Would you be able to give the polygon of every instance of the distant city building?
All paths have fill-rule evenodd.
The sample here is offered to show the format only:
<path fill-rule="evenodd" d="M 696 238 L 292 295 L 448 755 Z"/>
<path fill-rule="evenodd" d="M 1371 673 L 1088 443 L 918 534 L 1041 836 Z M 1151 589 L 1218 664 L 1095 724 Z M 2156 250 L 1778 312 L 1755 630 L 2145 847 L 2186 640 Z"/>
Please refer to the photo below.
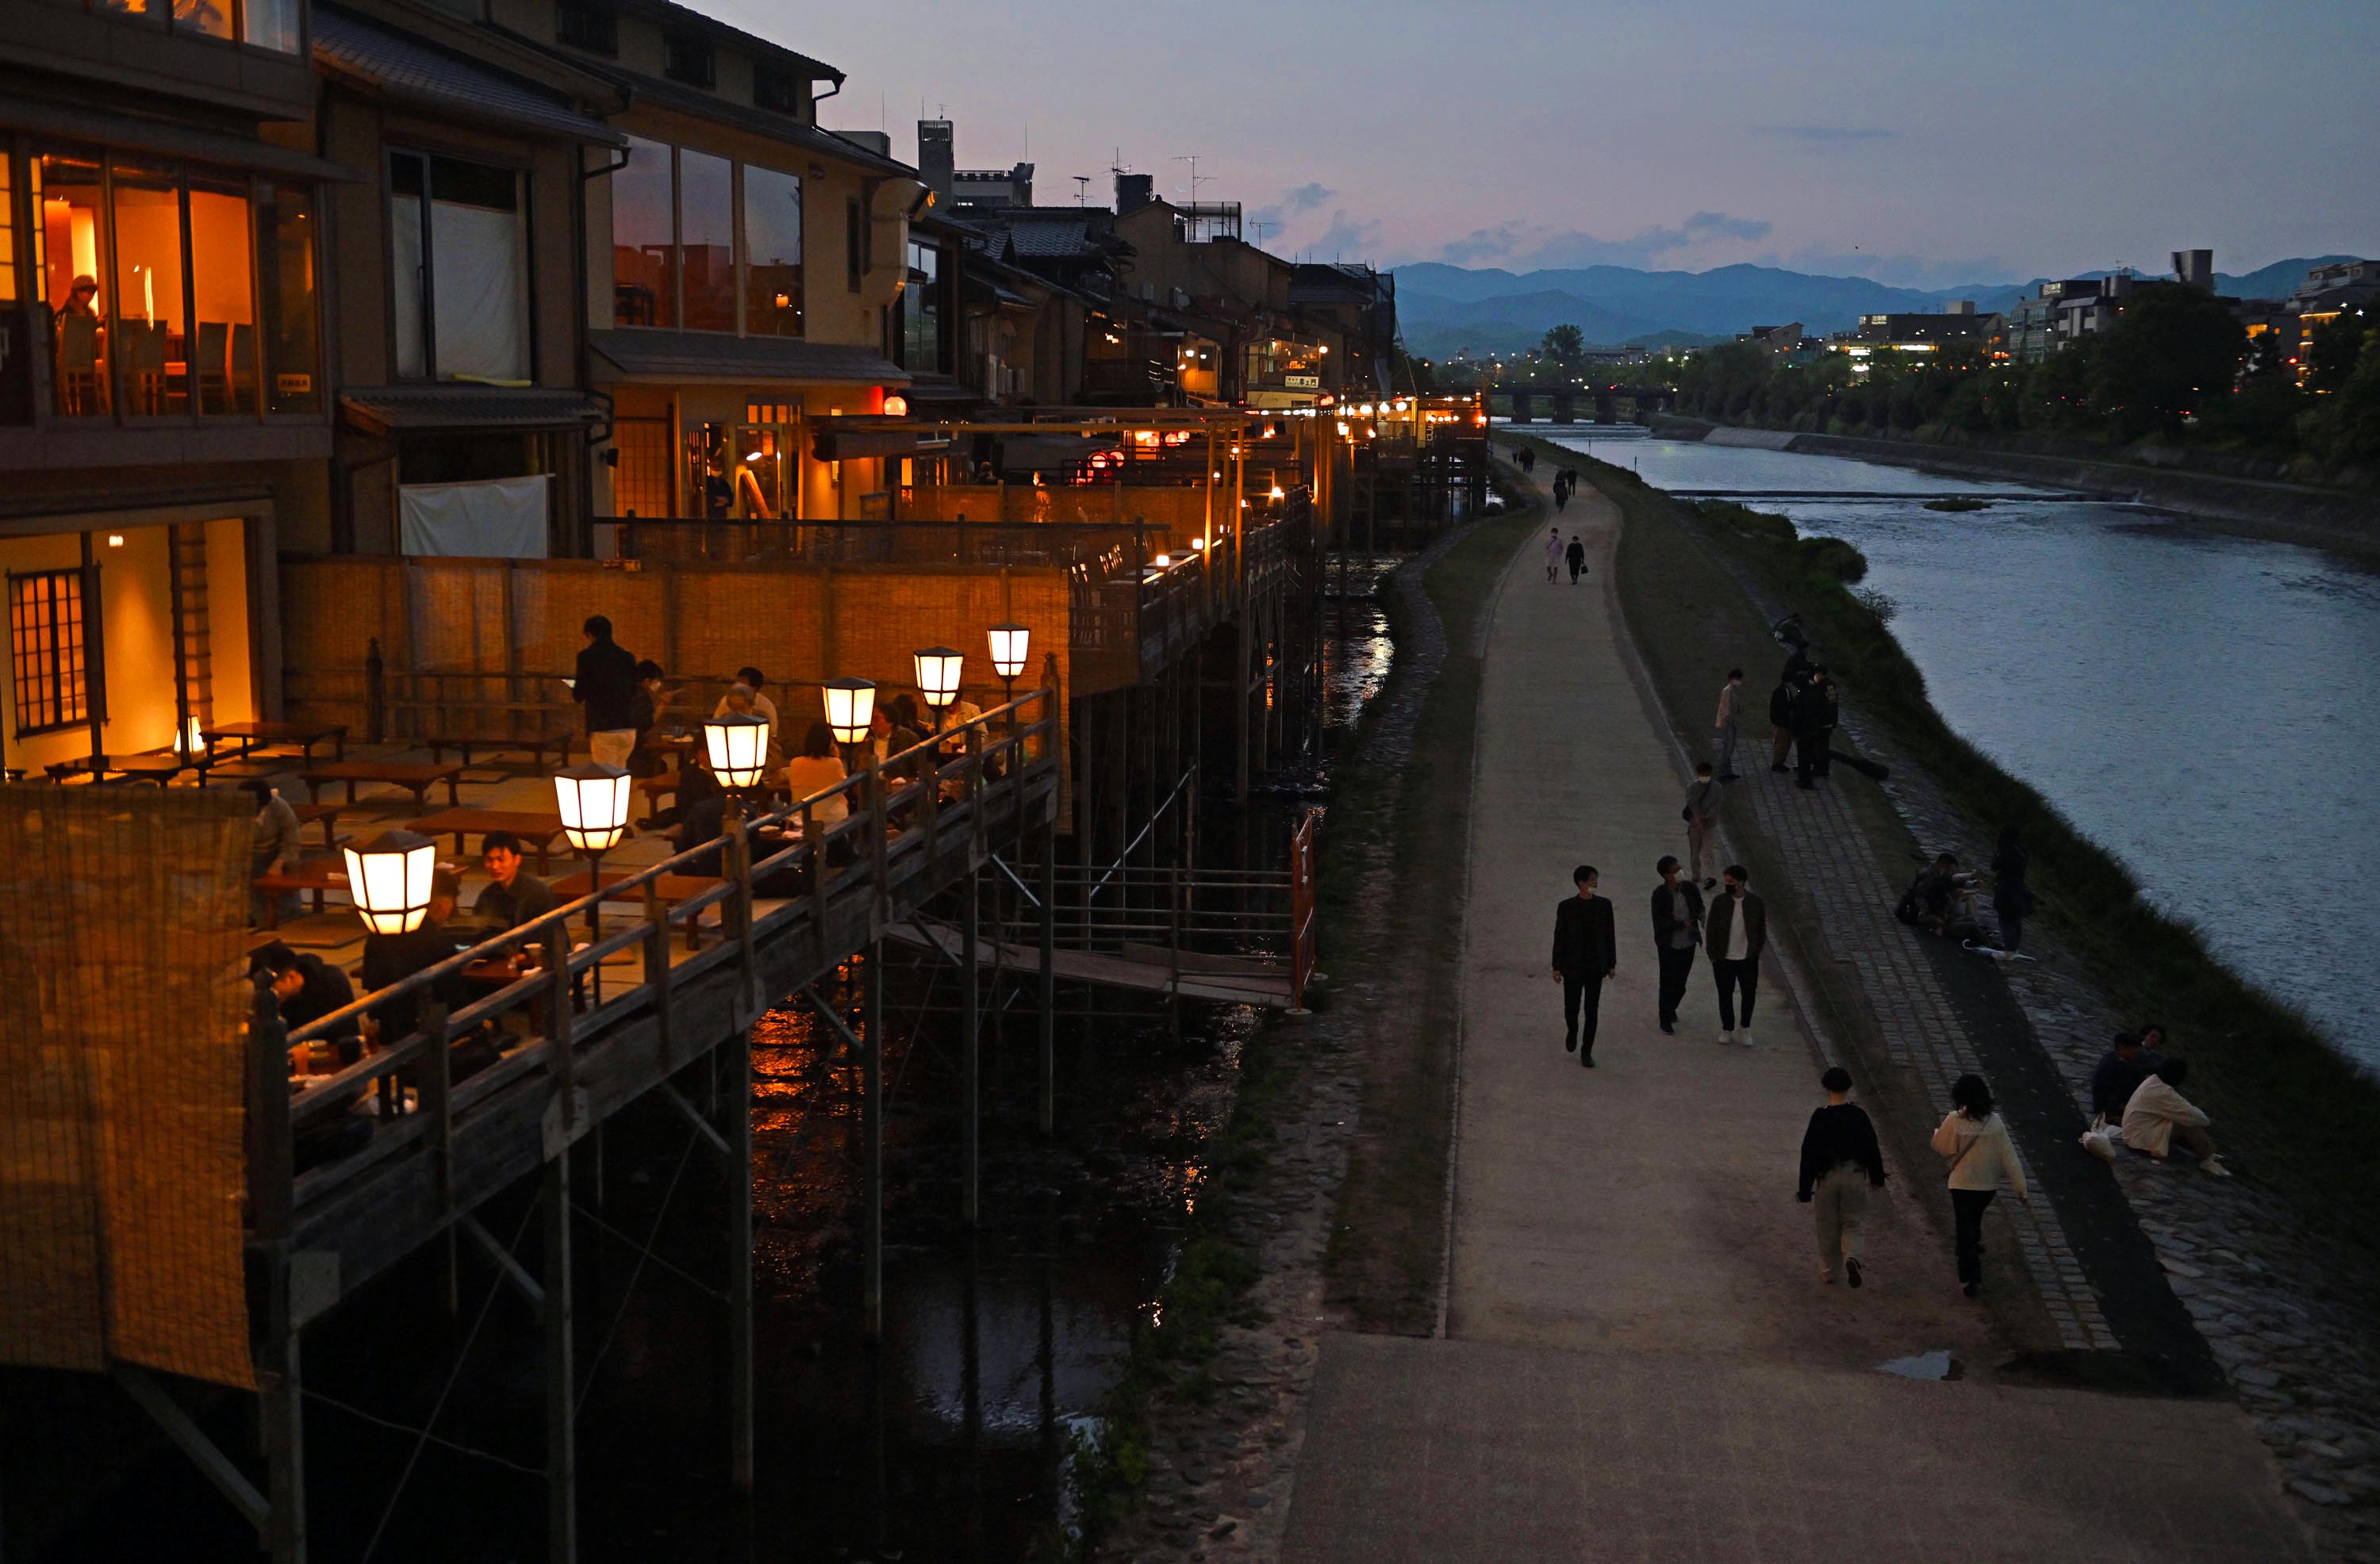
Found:
<path fill-rule="evenodd" d="M 2212 249 L 2204 249 L 2171 251 L 2171 259 L 2176 280 L 2184 285 L 2208 292 L 2214 291 L 2215 282 Z"/>
<path fill-rule="evenodd" d="M 2129 293 L 2134 281 L 2129 273 L 2119 273 L 2101 277 L 2071 278 L 2042 284 L 2035 294 L 2020 299 L 1999 318 L 2000 326 L 1990 333 L 1978 331 L 1996 358 L 2036 363 L 2055 350 L 2107 328 L 2120 312 L 2119 300 Z"/>
<path fill-rule="evenodd" d="M 1974 339 L 1981 334 L 1982 323 L 1973 300 L 1952 300 L 1939 312 L 1888 312 L 1863 314 L 1852 335 L 1857 340 L 1871 343 L 1925 342 L 1931 343 Z"/>
<path fill-rule="evenodd" d="M 1799 321 L 1773 326 L 1755 326 L 1745 333 L 1737 333 L 1736 341 L 1758 346 L 1775 357 L 1781 358 L 1801 348 L 1804 335 L 1804 324 Z"/>

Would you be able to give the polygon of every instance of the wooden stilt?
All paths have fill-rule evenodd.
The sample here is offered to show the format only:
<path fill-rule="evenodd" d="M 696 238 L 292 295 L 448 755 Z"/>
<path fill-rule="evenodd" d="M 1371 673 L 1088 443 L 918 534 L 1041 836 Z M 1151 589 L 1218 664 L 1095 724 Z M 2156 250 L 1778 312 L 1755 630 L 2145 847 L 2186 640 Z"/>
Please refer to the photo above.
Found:
<path fill-rule="evenodd" d="M 545 1341 L 549 1564 L 576 1564 L 577 1547 L 575 1413 L 577 1400 L 574 1341 L 574 1294 L 571 1261 L 571 1147 L 565 1143 L 545 1162 L 542 1174 L 543 1328 Z"/>
<path fill-rule="evenodd" d="M 1054 1025 L 1056 1002 L 1054 964 L 1056 879 L 1056 824 L 1053 819 L 1042 832 L 1039 879 L 1040 916 L 1038 937 L 1038 1031 L 1039 1080 L 1038 1128 L 1044 1137 L 1054 1135 Z"/>
<path fill-rule="evenodd" d="M 755 1355 L 751 1073 L 750 1033 L 743 1032 L 726 1049 L 727 1082 L 724 1131 L 727 1151 L 724 1160 L 729 1189 L 728 1255 L 728 1309 L 730 1440 L 732 1476 L 736 1492 L 751 1494 L 755 1479 Z"/>
<path fill-rule="evenodd" d="M 962 963 L 964 992 L 962 1024 L 962 1220 L 972 1227 L 979 1220 L 980 1134 L 979 1103 L 980 1049 L 980 1005 L 979 932 L 980 869 L 972 866 L 966 870 L 962 886 Z"/>
<path fill-rule="evenodd" d="M 863 1014 L 861 1109 L 863 1141 L 863 1206 L 861 1220 L 863 1251 L 863 1331 L 867 1341 L 881 1341 L 883 1331 L 882 1267 L 882 1072 L 883 1062 L 884 942 L 880 937 L 867 947 Z"/>

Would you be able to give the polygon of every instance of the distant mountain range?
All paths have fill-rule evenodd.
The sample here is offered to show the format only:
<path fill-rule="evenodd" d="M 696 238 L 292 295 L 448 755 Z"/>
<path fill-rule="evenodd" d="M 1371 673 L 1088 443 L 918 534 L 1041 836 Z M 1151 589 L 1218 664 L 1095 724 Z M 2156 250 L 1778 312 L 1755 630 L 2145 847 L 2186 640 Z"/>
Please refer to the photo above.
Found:
<path fill-rule="evenodd" d="M 1524 273 L 1425 262 L 1396 268 L 1400 323 L 1409 349 L 1423 358 L 1516 350 L 1536 345 L 1546 330 L 1563 322 L 1578 324 L 1590 346 L 1700 346 L 1752 328 L 1800 321 L 1814 335 L 1847 329 L 1864 313 L 1938 311 L 1948 299 L 1973 299 L 1979 313 L 1999 312 L 2046 280 L 1973 284 L 1947 289 L 1916 291 L 1864 278 L 1817 275 L 1743 263 L 1704 272 L 1648 271 L 1609 265 Z M 2247 297 L 2285 297 L 2310 268 L 2349 257 L 2288 259 L 2242 275 L 2216 273 L 2218 292 Z M 2161 269 L 2135 268 L 2144 277 L 2167 275 Z"/>

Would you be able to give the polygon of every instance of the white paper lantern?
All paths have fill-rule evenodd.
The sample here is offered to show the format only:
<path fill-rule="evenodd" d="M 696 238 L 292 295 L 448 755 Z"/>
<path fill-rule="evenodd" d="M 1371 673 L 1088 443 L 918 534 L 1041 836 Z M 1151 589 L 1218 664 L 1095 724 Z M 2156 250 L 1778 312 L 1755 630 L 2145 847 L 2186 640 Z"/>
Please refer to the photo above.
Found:
<path fill-rule="evenodd" d="M 870 738 L 876 687 L 871 681 L 861 679 L 835 679 L 822 685 L 822 698 L 827 722 L 837 743 L 846 746 L 858 746 Z"/>
<path fill-rule="evenodd" d="M 1026 663 L 1031 632 L 1029 626 L 1013 622 L 1004 622 L 990 626 L 989 635 L 991 660 L 996 673 L 1002 680 L 1011 680 L 1020 676 Z"/>
<path fill-rule="evenodd" d="M 705 721 L 703 727 L 709 765 L 722 786 L 734 791 L 757 787 L 766 771 L 770 734 L 768 722 L 753 713 L 732 711 Z"/>
<path fill-rule="evenodd" d="M 430 838 L 402 830 L 389 830 L 360 848 L 344 847 L 351 898 L 370 931 L 384 935 L 404 934 L 419 927 L 427 914 L 435 867 L 435 843 Z"/>
<path fill-rule="evenodd" d="M 553 778 L 564 832 L 574 850 L 586 854 L 601 854 L 617 845 L 625 834 L 629 809 L 632 777 L 623 769 L 590 761 L 563 769 Z"/>
<path fill-rule="evenodd" d="M 917 650 L 913 655 L 917 680 L 922 697 L 928 706 L 939 712 L 954 703 L 960 689 L 964 658 L 962 653 L 946 647 L 937 646 Z"/>

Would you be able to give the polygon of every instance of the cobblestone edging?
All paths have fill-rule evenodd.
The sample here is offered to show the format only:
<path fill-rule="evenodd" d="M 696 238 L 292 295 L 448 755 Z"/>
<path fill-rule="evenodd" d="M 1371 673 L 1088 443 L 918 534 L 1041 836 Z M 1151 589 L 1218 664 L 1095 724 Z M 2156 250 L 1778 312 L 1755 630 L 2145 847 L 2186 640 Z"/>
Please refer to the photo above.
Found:
<path fill-rule="evenodd" d="M 2335 1558 L 2380 1562 L 2380 1296 L 2372 1286 L 2371 1263 L 2313 1231 L 2288 1197 L 2255 1182 L 2255 1146 L 2225 1140 L 2226 1152 L 2243 1176 L 2217 1184 L 2188 1164 L 2127 1153 L 2115 1163 L 2116 1178 L 2180 1297 L 2264 1440 L 2276 1455 L 2301 1517 Z M 2088 1112 L 2091 1074 L 2114 1032 L 2128 1022 L 2081 974 L 2082 963 L 2040 925 L 2024 933 L 2031 960 L 2002 964 L 2001 972 L 2081 1110 Z M 1860 746 L 1894 766 L 1888 794 L 1920 839 L 1973 862 L 1987 858 L 1987 832 L 1944 800 L 1932 779 L 1873 734 L 1861 733 Z"/>
<path fill-rule="evenodd" d="M 1260 1564 L 1278 1558 L 1285 1530 L 1320 1334 L 1342 1326 L 1324 1302 L 1324 1260 L 1357 1125 L 1360 1094 L 1355 1049 L 1400 1002 L 1387 988 L 1355 985 L 1337 989 L 1329 1009 L 1304 1020 L 1274 1023 L 1298 1028 L 1285 1069 L 1291 1084 L 1275 1105 L 1275 1144 L 1255 1188 L 1240 1195 L 1225 1235 L 1255 1255 L 1262 1270 L 1249 1300 L 1257 1325 L 1227 1328 L 1212 1368 L 1212 1398 L 1162 1392 L 1148 1409 L 1150 1467 L 1137 1507 L 1103 1539 L 1095 1557 L 1119 1564 Z M 1427 570 L 1473 527 L 1451 529 L 1391 572 L 1385 585 L 1399 597 L 1392 667 L 1350 764 L 1398 771 L 1411 757 L 1423 705 L 1449 651 L 1445 627 L 1424 589 Z M 1358 867 L 1360 917 L 1368 922 L 1387 905 L 1394 873 L 1393 843 L 1382 836 Z M 1330 949 L 1367 938 L 1362 927 L 1325 930 L 1325 964 Z"/>
<path fill-rule="evenodd" d="M 2370 1264 L 2313 1231 L 2284 1195 L 2255 1183 L 2253 1146 L 2226 1146 L 2245 1176 L 2218 1184 L 2187 1164 L 2127 1154 L 2115 1164 L 2116 1180 L 2180 1301 L 2277 1461 L 2298 1514 L 2329 1557 L 2357 1564 L 2380 1564 L 2380 1294 L 2370 1283 Z M 1851 828 L 1847 806 L 1828 792 L 1754 786 L 1753 814 L 1817 901 L 1829 948 L 1848 953 L 1884 1025 L 1894 1061 L 1915 1064 L 1939 1101 L 1971 1053 L 1964 1031 L 1924 961 L 1918 935 L 1889 916 L 1901 885 L 1884 874 L 1865 839 Z M 2122 1020 L 2110 1001 L 2080 975 L 2082 964 L 2037 923 L 2026 928 L 2028 960 L 1999 964 L 1999 971 L 2079 1109 L 2087 1117 L 2091 1073 Z M 1861 752 L 1891 766 L 1883 792 L 1920 843 L 1973 864 L 1988 860 L 1995 833 L 1952 806 L 1933 779 L 1847 704 L 1843 722 Z M 2035 1230 L 2022 1232 L 2028 1272 L 2056 1280 L 2042 1292 L 2068 1346 L 2117 1344 L 2089 1290 L 2046 1202 L 2034 1201 Z M 1772 621 L 1783 612 L 1738 570 L 1733 574 Z M 1755 771 L 1730 793 L 1733 804 L 1748 784 L 1774 780 Z"/>

